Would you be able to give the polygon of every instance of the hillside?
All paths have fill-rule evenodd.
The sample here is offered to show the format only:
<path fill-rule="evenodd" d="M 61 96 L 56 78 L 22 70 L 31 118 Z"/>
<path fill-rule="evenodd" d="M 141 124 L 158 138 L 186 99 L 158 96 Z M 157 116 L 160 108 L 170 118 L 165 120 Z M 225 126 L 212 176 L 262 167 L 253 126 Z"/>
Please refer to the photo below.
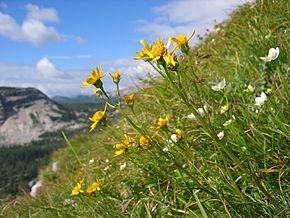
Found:
<path fill-rule="evenodd" d="M 189 50 L 187 42 L 190 38 L 181 36 L 172 39 L 177 51 L 169 52 L 161 40 L 157 41 L 151 46 L 142 41 L 143 49 L 137 53 L 137 59 L 151 63 L 164 79 L 146 78 L 135 97 L 120 97 L 120 102 L 114 102 L 106 98 L 105 87 L 101 87 L 100 78 L 91 77 L 87 81 L 95 81 L 94 85 L 102 88 L 102 98 L 117 109 L 122 117 L 113 125 L 105 123 L 111 119 L 101 110 L 95 117 L 95 122 L 105 126 L 89 134 L 83 134 L 67 139 L 67 147 L 57 151 L 53 157 L 53 162 L 58 161 L 58 170 L 52 172 L 51 165 L 40 172 L 39 180 L 43 183 L 35 199 L 27 194 L 12 201 L 2 200 L 1 216 L 7 217 L 184 217 L 290 217 L 290 200 L 289 179 L 290 159 L 289 146 L 290 142 L 289 81 L 289 0 L 271 1 L 257 0 L 256 3 L 246 4 L 240 7 L 232 13 L 229 19 L 219 24 L 203 38 L 197 46 Z M 86 79 L 80 77 L 80 83 Z"/>
<path fill-rule="evenodd" d="M 40 140 L 42 135 L 49 132 L 55 132 L 61 129 L 73 130 L 81 127 L 85 124 L 79 122 L 76 123 L 77 118 L 75 114 L 67 110 L 67 109 L 53 101 L 40 91 L 34 88 L 24 88 L 0 87 L 0 147 L 16 145 L 21 145 Z"/>

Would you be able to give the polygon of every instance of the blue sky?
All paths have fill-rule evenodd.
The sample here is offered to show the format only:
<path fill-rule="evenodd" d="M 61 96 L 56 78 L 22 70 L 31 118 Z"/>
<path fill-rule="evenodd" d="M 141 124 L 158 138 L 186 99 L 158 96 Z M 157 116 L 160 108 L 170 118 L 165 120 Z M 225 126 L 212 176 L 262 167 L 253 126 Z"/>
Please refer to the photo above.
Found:
<path fill-rule="evenodd" d="M 142 47 L 139 43 L 140 38 L 151 41 L 159 37 L 165 38 L 180 34 L 190 34 L 193 30 L 202 35 L 206 28 L 211 28 L 214 24 L 213 19 L 223 20 L 232 9 L 247 0 L 119 0 L 115 1 L 91 0 L 79 1 L 41 0 L 10 0 L 0 2 L 0 86 L 32 86 L 38 88 L 50 96 L 59 95 L 72 96 L 82 94 L 90 94 L 91 90 L 80 89 L 80 84 L 89 74 L 89 70 L 96 65 L 103 64 L 105 71 L 112 72 L 118 68 L 125 76 L 121 83 L 121 87 L 128 87 L 139 77 L 144 77 L 147 73 L 153 71 L 146 64 L 132 60 L 135 54 Z M 109 77 L 104 79 L 105 85 L 109 90 L 113 90 L 113 85 Z"/>

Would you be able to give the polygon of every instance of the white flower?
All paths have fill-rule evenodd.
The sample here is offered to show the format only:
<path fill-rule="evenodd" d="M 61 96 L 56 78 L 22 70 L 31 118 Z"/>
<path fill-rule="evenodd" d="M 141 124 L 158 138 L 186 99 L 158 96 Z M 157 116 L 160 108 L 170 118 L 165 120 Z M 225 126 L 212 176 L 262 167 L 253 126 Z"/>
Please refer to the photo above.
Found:
<path fill-rule="evenodd" d="M 225 77 L 221 82 L 216 85 L 212 86 L 212 88 L 211 86 L 212 90 L 216 91 L 220 91 L 224 89 L 226 85 L 226 82 Z"/>
<path fill-rule="evenodd" d="M 254 104 L 257 106 L 262 106 L 267 99 L 267 95 L 263 92 L 262 92 L 260 97 L 256 97 L 255 100 L 256 103 Z"/>
<path fill-rule="evenodd" d="M 206 116 L 205 115 L 206 112 L 207 114 L 209 106 L 208 103 L 204 103 L 206 104 L 201 108 L 199 108 L 196 110 L 198 114 L 202 117 Z M 195 115 L 192 113 L 188 115 L 187 114 L 187 118 L 192 121 L 195 121 L 196 119 Z"/>
<path fill-rule="evenodd" d="M 93 164 L 94 163 L 94 159 L 90 159 L 92 160 L 89 160 L 89 164 Z"/>
<path fill-rule="evenodd" d="M 223 131 L 219 133 L 218 132 L 217 137 L 220 139 L 218 140 L 222 140 L 224 137 L 224 131 Z"/>
<path fill-rule="evenodd" d="M 259 58 L 265 62 L 271 62 L 271 61 L 276 59 L 279 55 L 279 49 L 277 46 L 275 50 L 275 48 L 270 48 L 268 54 L 269 55 L 265 57 L 261 57 Z"/>
<path fill-rule="evenodd" d="M 173 142 L 177 143 L 178 142 L 178 138 L 176 134 L 172 134 L 170 138 L 171 138 L 170 142 L 171 140 L 171 144 Z"/>
<path fill-rule="evenodd" d="M 244 91 L 248 93 L 253 93 L 255 91 L 255 87 L 253 87 L 253 86 L 249 84 L 245 90 Z"/>
<path fill-rule="evenodd" d="M 196 118 L 194 114 L 192 113 L 188 115 L 187 114 L 187 118 L 192 121 L 196 120 Z"/>
<path fill-rule="evenodd" d="M 107 159 L 104 161 L 107 163 L 110 161 Z"/>
<path fill-rule="evenodd" d="M 120 170 L 124 170 L 122 169 L 126 168 L 126 162 L 125 162 L 121 165 L 120 166 Z"/>
<path fill-rule="evenodd" d="M 232 119 L 229 120 L 224 123 L 223 122 L 223 126 L 227 126 L 231 124 L 232 123 Z"/>
<path fill-rule="evenodd" d="M 168 152 L 170 150 L 168 149 L 170 148 L 166 147 L 162 149 L 164 152 Z"/>

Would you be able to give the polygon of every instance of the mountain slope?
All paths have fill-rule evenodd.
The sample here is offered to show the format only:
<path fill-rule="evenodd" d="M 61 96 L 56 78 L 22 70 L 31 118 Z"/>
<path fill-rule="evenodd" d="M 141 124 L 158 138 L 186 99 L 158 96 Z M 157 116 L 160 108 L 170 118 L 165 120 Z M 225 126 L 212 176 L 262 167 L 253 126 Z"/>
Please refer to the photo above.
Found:
<path fill-rule="evenodd" d="M 45 94 L 34 88 L 23 88 L 1 87 L 0 88 L 0 146 L 8 146 L 28 143 L 34 140 L 39 140 L 44 133 L 53 132 L 63 128 L 70 129 L 80 128 L 81 124 L 75 123 L 76 117 L 74 114 L 69 112 L 61 106 L 48 98 Z"/>

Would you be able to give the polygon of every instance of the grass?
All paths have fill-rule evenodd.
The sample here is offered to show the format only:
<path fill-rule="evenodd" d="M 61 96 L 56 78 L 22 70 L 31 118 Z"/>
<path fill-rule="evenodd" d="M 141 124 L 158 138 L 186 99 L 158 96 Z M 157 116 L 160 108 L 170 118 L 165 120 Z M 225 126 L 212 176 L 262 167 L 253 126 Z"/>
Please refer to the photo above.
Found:
<path fill-rule="evenodd" d="M 289 216 L 289 98 L 288 58 L 289 44 L 289 4 L 286 0 L 274 1 L 265 1 L 257 0 L 255 4 L 247 4 L 234 11 L 229 20 L 217 25 L 188 55 L 183 54 L 184 57 L 176 71 L 166 71 L 160 67 L 164 79 L 147 78 L 135 99 L 133 107 L 126 106 L 119 108 L 123 117 L 113 125 L 105 127 L 94 134 L 83 134 L 68 140 L 67 147 L 56 152 L 53 159 L 59 162 L 59 170 L 53 173 L 47 168 L 40 171 L 40 178 L 44 184 L 37 198 L 32 200 L 27 194 L 12 202 L 2 202 L 2 216 L 7 217 L 285 217 Z M 129 135 L 138 144 L 139 137 L 143 135 L 151 142 L 145 146 L 131 146 L 119 157 L 114 157 L 115 143 L 123 143 L 124 133 Z M 70 192 L 83 177 L 87 180 L 83 187 L 87 187 L 97 179 L 101 181 L 101 189 L 90 196 L 83 194 L 71 197 Z M 280 47 L 280 55 L 276 60 L 266 63 L 258 58 L 266 55 L 271 47 Z M 163 118 L 169 113 L 169 122 L 157 132 L 151 127 L 158 118 Z M 261 107 L 255 105 L 255 98 L 263 92 L 267 92 L 267 99 Z M 226 87 L 220 91 L 212 91 L 212 86 L 220 82 L 225 77 Z M 182 130 L 182 137 L 170 144 L 168 140 L 176 133 L 176 129 Z M 203 107 L 206 102 L 209 106 L 203 118 L 196 110 Z M 253 93 L 244 91 L 250 83 L 255 89 Z M 221 113 L 221 106 L 228 106 L 227 112 Z M 220 140 L 216 135 L 223 131 L 225 136 Z M 194 121 L 187 118 L 192 113 L 197 117 Z M 225 122 L 230 120 L 232 124 L 224 126 Z M 88 162 L 93 159 L 93 163 Z"/>

